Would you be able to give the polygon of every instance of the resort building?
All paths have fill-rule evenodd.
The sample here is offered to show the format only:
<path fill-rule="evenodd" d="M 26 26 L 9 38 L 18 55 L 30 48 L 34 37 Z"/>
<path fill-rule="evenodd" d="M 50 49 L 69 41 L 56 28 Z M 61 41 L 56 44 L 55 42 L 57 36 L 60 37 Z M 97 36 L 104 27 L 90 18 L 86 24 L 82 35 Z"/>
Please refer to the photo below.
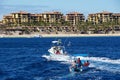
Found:
<path fill-rule="evenodd" d="M 9 26 L 11 25 L 12 26 L 14 25 L 14 26 L 21 26 L 21 24 L 28 22 L 27 23 L 30 22 L 30 13 L 24 12 L 23 11 L 17 12 L 16 13 L 12 13 L 9 16 L 3 16 L 3 23 L 8 24 Z M 9 24 L 10 24 L 10 25 Z"/>
<path fill-rule="evenodd" d="M 49 33 L 50 32 L 78 32 L 78 28 L 77 25 L 80 24 L 85 21 L 85 17 L 84 14 L 77 12 L 72 12 L 68 13 L 65 15 L 64 15 L 60 12 L 56 11 L 50 12 L 45 12 L 37 14 L 28 13 L 28 12 L 21 11 L 19 12 L 10 13 L 9 15 L 3 16 L 2 25 L 8 26 L 11 27 L 9 26 L 21 27 L 22 25 L 22 29 L 24 27 L 37 29 L 39 31 L 44 31 Z M 89 14 L 88 17 L 87 21 L 90 22 L 92 22 L 94 24 L 101 24 L 105 22 L 111 22 L 116 24 L 120 24 L 120 13 L 113 13 L 105 11 L 102 12 Z"/>
<path fill-rule="evenodd" d="M 71 12 L 67 14 L 66 15 L 66 22 L 67 20 L 70 24 L 71 25 L 75 26 L 75 24 L 76 26 L 78 22 L 83 22 L 85 19 L 84 15 L 81 13 L 75 12 Z"/>
<path fill-rule="evenodd" d="M 61 31 L 62 30 L 60 26 L 58 25 L 61 24 L 61 20 L 63 20 L 63 14 L 60 12 L 46 12 L 39 14 L 33 14 L 22 11 L 14 13 L 12 13 L 9 15 L 3 17 L 3 23 L 7 26 L 27 26 L 25 27 L 30 26 L 32 26 L 37 27 L 38 25 L 41 30 L 49 32 L 50 30 L 50 32 L 53 31 Z"/>
<path fill-rule="evenodd" d="M 115 21 L 115 24 L 120 24 L 120 13 L 114 13 L 113 16 L 113 21 Z"/>
<path fill-rule="evenodd" d="M 97 19 L 96 21 L 96 14 L 89 14 L 88 17 L 88 21 L 94 23 L 92 24 L 96 23 Z"/>
<path fill-rule="evenodd" d="M 30 17 L 30 22 L 34 24 L 43 20 L 42 14 L 31 14 Z"/>
<path fill-rule="evenodd" d="M 100 24 L 104 22 L 109 22 L 113 20 L 113 16 L 112 15 L 113 13 L 105 11 L 101 12 L 93 14 L 89 14 L 88 17 L 88 21 L 93 22 L 95 24 Z"/>
<path fill-rule="evenodd" d="M 58 11 L 54 12 L 46 12 L 42 13 L 43 21 L 47 23 L 59 23 L 62 18 L 63 20 L 63 14 L 60 12 L 56 12 Z"/>
<path fill-rule="evenodd" d="M 14 24 L 18 26 L 22 26 L 20 25 L 23 24 L 27 22 L 28 24 L 30 21 L 30 13 L 22 11 L 14 13 L 11 13 L 13 20 Z"/>
<path fill-rule="evenodd" d="M 3 16 L 3 21 L 2 19 L 3 24 L 5 24 L 11 26 L 15 23 L 13 23 L 13 19 L 12 15 L 5 15 L 7 16 Z"/>
<path fill-rule="evenodd" d="M 4 21 L 0 20 L 0 28 L 4 26 L 3 22 Z"/>

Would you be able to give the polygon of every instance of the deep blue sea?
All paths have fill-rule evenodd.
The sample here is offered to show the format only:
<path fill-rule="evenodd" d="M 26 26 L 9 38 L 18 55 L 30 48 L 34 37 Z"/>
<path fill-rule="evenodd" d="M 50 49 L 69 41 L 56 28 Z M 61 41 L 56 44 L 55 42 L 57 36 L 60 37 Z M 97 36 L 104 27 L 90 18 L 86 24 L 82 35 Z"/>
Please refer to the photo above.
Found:
<path fill-rule="evenodd" d="M 120 80 L 120 37 L 68 37 L 60 38 L 62 37 L 58 38 L 0 38 L 0 80 Z M 48 50 L 51 46 L 51 41 L 55 40 L 57 39 L 61 39 L 64 43 L 64 45 L 69 54 L 73 54 L 86 53 L 90 55 L 87 57 L 83 57 L 89 60 L 91 64 L 90 65 L 91 69 L 85 72 L 81 73 L 77 73 L 71 74 L 73 73 L 69 72 L 69 64 L 61 62 L 62 61 L 49 61 L 44 57 L 41 56 L 48 54 Z M 71 44 L 68 46 L 69 41 Z"/>

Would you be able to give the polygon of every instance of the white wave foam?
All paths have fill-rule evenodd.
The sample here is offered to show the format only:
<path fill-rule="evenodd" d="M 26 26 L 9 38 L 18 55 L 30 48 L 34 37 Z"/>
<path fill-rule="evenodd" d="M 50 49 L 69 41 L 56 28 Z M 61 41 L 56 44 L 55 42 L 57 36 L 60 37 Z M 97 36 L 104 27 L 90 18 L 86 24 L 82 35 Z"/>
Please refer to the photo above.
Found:
<path fill-rule="evenodd" d="M 91 62 L 90 67 L 94 67 L 101 70 L 106 70 L 112 72 L 116 72 L 114 73 L 119 72 L 120 72 L 120 59 L 114 60 L 104 57 L 81 57 L 81 60 L 89 60 Z M 77 55 L 77 57 L 78 57 L 78 56 Z M 80 56 L 79 55 L 79 57 L 80 57 Z"/>
<path fill-rule="evenodd" d="M 65 55 L 58 56 L 54 56 L 45 55 L 41 56 L 44 57 L 48 59 L 49 60 L 63 61 L 70 61 L 68 62 L 73 61 L 74 58 L 76 58 L 80 57 L 82 61 L 83 60 L 98 61 L 96 62 L 100 61 L 98 62 L 103 62 L 113 64 L 120 64 L 120 59 L 114 60 L 104 57 L 85 57 L 79 56 L 75 57 L 71 56 L 63 56 Z"/>
<path fill-rule="evenodd" d="M 114 60 L 104 57 L 84 57 L 78 56 L 76 57 L 81 57 L 82 60 L 85 60 L 96 61 L 99 62 L 97 61 L 102 62 L 113 64 L 120 64 L 120 59 Z"/>
<path fill-rule="evenodd" d="M 66 56 L 64 55 L 57 55 L 59 56 L 56 55 L 52 56 L 46 55 L 41 56 L 44 57 L 49 60 L 61 61 L 65 61 L 66 62 L 71 61 L 69 60 L 73 58 L 67 55 Z"/>
<path fill-rule="evenodd" d="M 82 61 L 83 60 L 89 60 L 91 64 L 90 63 L 90 67 L 94 67 L 101 70 L 105 70 L 113 72 L 120 72 L 119 70 L 120 68 L 120 64 L 119 66 L 120 62 L 120 59 L 114 60 L 104 57 L 86 57 L 78 56 L 74 57 L 72 56 L 69 58 L 65 56 L 57 57 L 59 56 L 54 56 L 50 57 L 49 55 L 45 55 L 41 56 L 44 57 L 48 59 L 49 60 L 63 61 L 61 63 L 65 64 L 69 64 L 75 59 L 73 58 L 77 58 L 80 57 Z"/>

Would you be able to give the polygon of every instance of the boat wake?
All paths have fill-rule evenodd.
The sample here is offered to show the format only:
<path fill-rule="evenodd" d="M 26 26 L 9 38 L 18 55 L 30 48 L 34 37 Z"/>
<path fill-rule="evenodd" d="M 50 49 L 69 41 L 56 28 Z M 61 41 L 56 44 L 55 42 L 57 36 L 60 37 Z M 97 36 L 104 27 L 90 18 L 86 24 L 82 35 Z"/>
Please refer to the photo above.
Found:
<path fill-rule="evenodd" d="M 102 62 L 114 64 L 120 64 L 120 59 L 114 60 L 104 57 L 81 57 L 82 60 L 88 60 L 93 61 Z M 79 57 L 79 56 L 78 55 L 78 57 Z"/>
<path fill-rule="evenodd" d="M 49 59 L 59 61 L 70 61 L 70 58 L 73 59 L 76 58 L 80 57 L 82 61 L 83 60 L 86 60 L 100 62 L 108 63 L 111 64 L 109 63 L 114 64 L 120 64 L 120 59 L 114 60 L 104 57 L 87 57 L 79 56 L 73 57 L 75 56 L 70 56 L 70 57 L 69 59 L 69 56 L 64 56 L 64 55 L 60 57 L 61 56 L 55 56 L 53 57 L 52 55 L 52 57 L 48 55 L 44 55 L 41 57 L 46 57 L 44 58 Z"/>
<path fill-rule="evenodd" d="M 41 56 L 44 57 L 48 59 L 49 60 L 62 61 L 61 63 L 68 64 L 70 64 L 71 60 L 72 62 L 74 58 L 76 58 L 80 57 L 82 59 L 80 60 L 86 61 L 84 60 L 89 60 L 91 64 L 90 63 L 90 67 L 93 67 L 97 69 L 110 71 L 111 72 L 120 72 L 119 69 L 120 71 L 120 64 L 119 66 L 120 62 L 120 59 L 114 60 L 104 57 L 89 57 L 77 56 L 75 57 L 71 56 L 71 58 L 65 57 L 67 56 L 63 56 L 59 58 L 58 58 L 55 56 L 51 58 L 50 57 L 49 55 L 45 55 Z"/>
<path fill-rule="evenodd" d="M 89 60 L 91 63 L 90 67 L 95 67 L 96 69 L 105 70 L 112 72 L 113 72 L 117 73 L 116 72 L 120 73 L 120 59 L 113 60 L 105 57 L 81 57 L 82 60 Z"/>

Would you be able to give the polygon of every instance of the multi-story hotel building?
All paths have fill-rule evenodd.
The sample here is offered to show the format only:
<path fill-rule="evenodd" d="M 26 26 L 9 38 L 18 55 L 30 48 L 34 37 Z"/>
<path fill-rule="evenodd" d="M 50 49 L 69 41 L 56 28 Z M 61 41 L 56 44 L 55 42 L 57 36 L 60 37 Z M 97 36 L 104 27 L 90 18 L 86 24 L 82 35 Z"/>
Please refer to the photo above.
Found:
<path fill-rule="evenodd" d="M 113 15 L 113 19 L 117 25 L 119 23 L 120 25 L 120 13 L 114 13 Z"/>
<path fill-rule="evenodd" d="M 79 22 L 83 22 L 85 19 L 84 15 L 81 13 L 75 12 L 71 12 L 67 14 L 66 15 L 66 21 L 67 21 L 72 25 L 74 26 L 75 25 Z"/>
<path fill-rule="evenodd" d="M 2 19 L 3 24 L 10 26 L 19 26 L 23 25 L 27 23 L 30 24 L 42 21 L 43 22 L 51 24 L 60 23 L 60 21 L 64 19 L 66 21 L 69 23 L 70 23 L 71 26 L 75 26 L 76 25 L 80 22 L 84 22 L 85 20 L 85 18 L 83 14 L 81 13 L 75 12 L 71 12 L 67 14 L 64 17 L 63 14 L 60 12 L 46 12 L 39 14 L 32 14 L 27 12 L 21 11 L 20 12 L 12 13 L 9 15 L 3 16 L 3 21 Z M 120 23 L 120 13 L 113 13 L 105 11 L 102 11 L 104 12 L 89 14 L 88 17 L 88 21 L 92 22 L 94 24 L 100 24 L 104 22 L 116 21 L 114 22 L 119 23 Z"/>
<path fill-rule="evenodd" d="M 0 20 L 0 28 L 3 27 L 4 27 L 3 20 Z"/>
<path fill-rule="evenodd" d="M 30 17 L 30 21 L 31 23 L 38 22 L 42 21 L 43 19 L 42 14 L 31 14 Z"/>
<path fill-rule="evenodd" d="M 23 23 L 30 22 L 30 13 L 21 11 L 20 12 L 12 13 L 11 12 L 14 24 L 19 26 L 20 25 Z"/>
<path fill-rule="evenodd" d="M 13 19 L 12 15 L 5 15 L 7 16 L 3 16 L 3 21 L 2 19 L 3 24 L 10 25 L 11 27 L 14 23 L 13 24 Z"/>
<path fill-rule="evenodd" d="M 43 21 L 47 23 L 59 23 L 62 18 L 63 20 L 63 14 L 60 12 L 44 12 L 43 14 L 42 12 Z"/>
<path fill-rule="evenodd" d="M 63 14 L 60 12 L 46 12 L 39 14 L 33 14 L 21 11 L 16 13 L 11 13 L 10 15 L 4 16 L 3 21 L 5 24 L 10 23 L 16 25 L 22 25 L 20 24 L 27 22 L 25 23 L 29 23 L 30 21 L 30 23 L 34 22 L 38 22 L 43 21 L 47 23 L 59 23 L 62 18 L 63 20 Z"/>
<path fill-rule="evenodd" d="M 113 13 L 105 11 L 102 12 L 93 14 L 89 14 L 88 17 L 88 21 L 93 22 L 95 24 L 101 23 L 100 24 L 104 22 L 108 22 L 113 20 L 113 14 L 112 16 Z"/>
<path fill-rule="evenodd" d="M 97 22 L 96 18 L 96 14 L 89 14 L 88 17 L 88 21 L 93 23 L 97 23 L 96 20 Z"/>
<path fill-rule="evenodd" d="M 21 11 L 20 12 L 12 13 L 8 16 L 4 16 L 3 19 L 3 23 L 7 24 L 16 25 L 14 26 L 19 26 L 23 23 L 28 22 L 30 22 L 30 13 L 25 12 Z"/>

